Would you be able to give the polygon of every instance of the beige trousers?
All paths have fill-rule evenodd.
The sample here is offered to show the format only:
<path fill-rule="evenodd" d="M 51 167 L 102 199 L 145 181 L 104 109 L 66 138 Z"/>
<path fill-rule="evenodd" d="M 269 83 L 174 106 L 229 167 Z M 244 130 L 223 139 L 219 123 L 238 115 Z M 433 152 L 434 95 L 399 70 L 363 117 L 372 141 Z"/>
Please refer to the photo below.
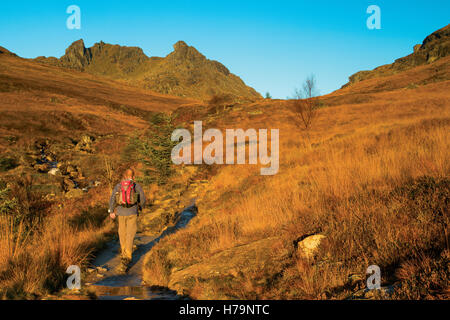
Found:
<path fill-rule="evenodd" d="M 137 215 L 132 215 L 130 216 L 118 216 L 118 220 L 119 226 L 118 228 L 120 244 L 123 258 L 132 259 L 133 246 L 134 238 L 136 234 L 137 230 Z"/>

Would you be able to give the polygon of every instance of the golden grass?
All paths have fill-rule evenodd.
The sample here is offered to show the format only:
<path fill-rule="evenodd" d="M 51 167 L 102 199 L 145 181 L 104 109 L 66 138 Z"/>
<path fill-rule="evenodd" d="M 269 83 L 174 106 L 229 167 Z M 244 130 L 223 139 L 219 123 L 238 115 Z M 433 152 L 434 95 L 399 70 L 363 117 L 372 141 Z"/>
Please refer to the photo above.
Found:
<path fill-rule="evenodd" d="M 90 203 L 86 203 L 80 206 L 68 203 L 66 209 L 59 209 L 55 208 L 53 213 L 48 216 L 39 224 L 26 227 L 23 221 L 16 221 L 10 216 L 0 216 L 0 297 L 8 299 L 34 299 L 59 290 L 65 285 L 64 281 L 68 276 L 64 274 L 68 266 L 73 265 L 84 267 L 88 263 L 92 253 L 107 240 L 106 234 L 112 230 L 113 223 L 109 222 L 99 226 L 87 223 L 81 227 L 73 220 L 84 209 L 89 208 Z"/>
<path fill-rule="evenodd" d="M 157 266 L 163 269 L 164 265 L 183 267 L 202 261 L 220 251 L 271 236 L 282 236 L 290 243 L 302 235 L 321 231 L 327 236 L 318 255 L 320 265 L 295 255 L 276 286 L 269 287 L 257 294 L 257 298 L 300 298 L 317 299 L 344 296 L 350 292 L 346 286 L 348 275 L 355 272 L 364 275 L 369 264 L 378 264 L 384 268 L 383 281 L 392 281 L 394 270 L 401 261 L 406 261 L 420 252 L 428 255 L 430 250 L 445 250 L 444 227 L 443 222 L 435 222 L 425 211 L 421 217 L 408 206 L 409 200 L 404 196 L 394 197 L 395 190 L 412 184 L 424 175 L 438 180 L 449 178 L 450 168 L 450 81 L 427 85 L 413 90 L 401 89 L 373 94 L 375 99 L 368 103 L 352 103 L 320 110 L 317 120 L 310 131 L 306 132 L 297 129 L 291 122 L 292 114 L 288 104 L 277 102 L 277 108 L 270 102 L 252 105 L 264 111 L 262 115 L 251 120 L 245 119 L 231 126 L 245 128 L 280 128 L 280 172 L 272 177 L 259 177 L 259 167 L 245 166 L 221 166 L 217 174 L 211 178 L 209 191 L 199 204 L 199 214 L 188 228 L 161 241 L 146 258 L 146 282 L 166 285 L 171 273 L 166 270 L 164 277 L 152 275 L 151 269 Z M 230 289 L 230 296 L 246 297 L 246 280 L 241 278 L 241 288 Z M 215 286 L 209 282 L 199 281 L 191 294 L 207 291 Z M 231 123 L 219 118 L 211 127 L 227 128 Z M 335 97 L 331 95 L 323 98 L 325 103 Z M 255 261 L 254 264 L 267 264 L 271 261 Z M 159 255 L 162 251 L 171 253 Z"/>
<path fill-rule="evenodd" d="M 403 281 L 398 298 L 446 297 L 448 293 L 448 182 L 450 170 L 450 81 L 433 82 L 436 67 L 448 72 L 448 57 L 434 64 L 423 66 L 389 77 L 364 81 L 320 98 L 324 104 L 310 130 L 304 131 L 294 125 L 290 102 L 271 100 L 209 113 L 199 113 L 193 108 L 183 115 L 183 121 L 204 120 L 205 128 L 280 128 L 280 170 L 276 176 L 260 176 L 259 166 L 220 166 L 208 177 L 209 189 L 198 203 L 199 213 L 186 228 L 161 240 L 145 258 L 144 276 L 147 283 L 166 286 L 173 270 L 204 262 L 217 253 L 270 237 L 280 237 L 292 254 L 282 270 L 270 275 L 256 270 L 233 275 L 234 281 L 229 286 L 195 278 L 191 297 L 286 298 L 328 299 L 345 297 L 357 288 L 348 283 L 348 275 L 356 273 L 363 276 L 369 264 L 379 264 L 384 282 Z M 36 64 L 16 58 L 1 58 L 0 64 L 6 70 L 1 82 L 1 135 L 17 134 L 26 138 L 18 141 L 31 149 L 34 140 L 30 137 L 54 135 L 60 136 L 90 132 L 104 134 L 118 133 L 132 122 L 132 129 L 142 130 L 148 125 L 136 117 L 111 109 L 103 102 L 122 103 L 145 112 L 164 109 L 173 110 L 181 104 L 195 102 L 151 94 L 111 81 L 101 80 L 89 75 Z M 96 192 L 81 205 L 66 201 L 64 209 L 54 209 L 32 233 L 25 232 L 25 226 L 7 219 L 0 222 L 0 288 L 5 297 L 35 297 L 60 288 L 68 265 L 85 263 L 91 251 L 112 225 L 80 227 L 69 223 L 73 217 L 101 202 L 106 203 L 108 191 L 104 189 Z M 307 261 L 296 253 L 294 242 L 302 236 L 319 232 L 326 236 L 315 258 Z M 99 153 L 117 152 L 124 146 L 113 137 L 100 147 Z M 265 266 L 275 262 L 255 259 L 251 264 Z M 439 279 L 429 275 L 437 270 L 442 273 Z M 259 284 L 255 279 L 261 277 L 267 281 Z M 11 105 L 18 109 L 11 113 Z"/>

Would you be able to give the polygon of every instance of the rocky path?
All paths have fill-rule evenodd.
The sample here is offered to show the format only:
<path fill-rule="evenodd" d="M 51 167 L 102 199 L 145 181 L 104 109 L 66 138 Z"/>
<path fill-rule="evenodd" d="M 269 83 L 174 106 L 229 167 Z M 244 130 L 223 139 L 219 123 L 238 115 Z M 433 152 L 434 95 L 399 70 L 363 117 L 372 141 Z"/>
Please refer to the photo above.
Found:
<path fill-rule="evenodd" d="M 98 299 L 103 300 L 131 300 L 170 299 L 185 299 L 174 292 L 165 288 L 153 288 L 145 286 L 142 281 L 142 268 L 145 255 L 151 250 L 153 246 L 166 236 L 175 232 L 181 228 L 184 228 L 196 214 L 195 199 L 193 199 L 191 205 L 185 208 L 179 215 L 175 224 L 167 228 L 158 236 L 149 235 L 142 231 L 137 233 L 135 240 L 135 249 L 130 268 L 126 274 L 117 274 L 116 269 L 120 262 L 120 246 L 118 240 L 114 240 L 108 243 L 105 249 L 98 254 L 92 265 L 88 270 L 89 274 L 85 281 L 84 286 L 90 291 L 95 293 Z"/>

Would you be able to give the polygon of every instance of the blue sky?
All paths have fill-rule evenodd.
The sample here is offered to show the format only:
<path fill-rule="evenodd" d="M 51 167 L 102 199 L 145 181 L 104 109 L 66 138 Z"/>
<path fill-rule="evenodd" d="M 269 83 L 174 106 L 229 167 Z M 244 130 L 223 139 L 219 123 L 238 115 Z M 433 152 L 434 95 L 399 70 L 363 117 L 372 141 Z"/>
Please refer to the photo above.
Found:
<path fill-rule="evenodd" d="M 148 56 L 164 56 L 172 51 L 172 45 L 179 40 L 183 40 L 196 48 L 210 59 L 218 60 L 262 94 L 268 91 L 275 98 L 285 98 L 293 93 L 295 87 L 299 87 L 308 75 L 315 74 L 321 95 L 332 92 L 347 82 L 348 77 L 356 71 L 371 69 L 411 53 L 414 45 L 421 42 L 427 35 L 449 23 L 450 1 L 381 0 L 313 1 L 243 1 L 208 1 L 133 1 L 92 1 L 73 0 L 43 1 L 20 1 L 0 1 L 0 45 L 27 59 L 42 55 L 59 57 L 64 54 L 65 48 L 74 41 L 83 38 L 88 47 L 101 40 L 108 43 L 141 47 Z M 78 5 L 81 10 L 81 30 L 70 30 L 66 28 L 67 15 L 66 10 L 69 5 Z M 366 27 L 367 7 L 374 4 L 381 8 L 381 30 L 370 30 Z"/>

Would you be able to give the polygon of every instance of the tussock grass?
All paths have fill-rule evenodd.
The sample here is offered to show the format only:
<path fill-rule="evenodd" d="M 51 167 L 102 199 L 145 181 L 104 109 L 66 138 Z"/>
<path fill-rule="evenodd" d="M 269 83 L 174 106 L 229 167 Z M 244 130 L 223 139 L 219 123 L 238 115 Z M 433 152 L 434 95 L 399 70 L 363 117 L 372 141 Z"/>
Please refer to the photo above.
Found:
<path fill-rule="evenodd" d="M 277 109 L 269 102 L 260 106 L 265 114 L 250 120 L 243 119 L 238 126 L 242 128 L 280 128 L 280 173 L 272 177 L 259 177 L 259 167 L 243 166 L 221 166 L 216 175 L 210 178 L 209 192 L 199 203 L 199 213 L 188 228 L 164 239 L 146 256 L 145 278 L 148 283 L 167 285 L 172 272 L 200 262 L 205 262 L 216 253 L 271 236 L 280 236 L 294 250 L 287 267 L 277 275 L 260 275 L 268 280 L 264 284 L 251 282 L 259 275 L 235 275 L 237 285 L 224 288 L 207 279 L 198 279 L 190 294 L 194 297 L 213 297 L 315 299 L 344 298 L 365 285 L 364 279 L 353 283 L 347 278 L 354 273 L 365 279 L 366 268 L 373 263 L 381 266 L 383 284 L 406 281 L 394 298 L 428 298 L 449 296 L 448 268 L 442 267 L 448 259 L 448 247 L 450 148 L 450 114 L 447 82 L 414 89 L 383 92 L 370 95 L 370 102 L 359 96 L 356 102 L 349 101 L 338 107 L 323 108 L 318 111 L 318 119 L 309 132 L 300 131 L 289 121 L 291 114 L 289 107 L 278 104 Z M 303 235 L 322 232 L 326 237 L 313 260 L 306 260 L 296 253 L 293 243 Z M 211 126 L 227 128 L 227 119 L 220 119 Z M 255 265 L 267 265 L 272 261 L 253 261 Z M 335 98 L 324 96 L 324 103 Z M 432 272 L 440 273 L 437 277 L 431 276 Z"/>
<path fill-rule="evenodd" d="M 55 206 L 47 210 L 41 219 L 29 221 L 24 215 L 19 219 L 11 212 L 0 215 L 0 296 L 4 299 L 35 299 L 60 290 L 64 287 L 67 276 L 65 272 L 68 266 L 73 265 L 84 267 L 92 256 L 93 252 L 99 248 L 106 241 L 108 233 L 112 230 L 112 223 L 101 222 L 92 208 L 89 208 L 89 203 L 77 204 L 68 202 L 63 208 Z M 93 195 L 94 200 L 99 195 Z M 103 221 L 105 216 L 103 207 Z M 94 212 L 93 215 L 86 212 Z"/>

